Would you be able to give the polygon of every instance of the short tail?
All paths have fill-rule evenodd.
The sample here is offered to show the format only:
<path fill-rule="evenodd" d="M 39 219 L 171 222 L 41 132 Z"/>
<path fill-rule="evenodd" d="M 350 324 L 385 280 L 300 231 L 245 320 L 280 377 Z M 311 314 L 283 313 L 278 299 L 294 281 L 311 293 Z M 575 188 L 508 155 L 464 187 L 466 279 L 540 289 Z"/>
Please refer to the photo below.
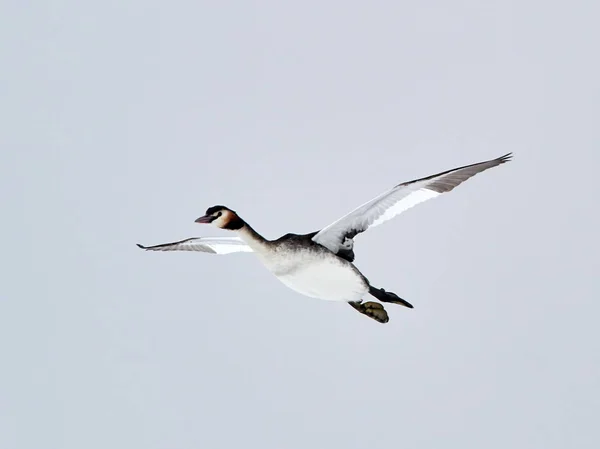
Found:
<path fill-rule="evenodd" d="M 404 306 L 410 308 L 414 308 L 410 303 L 396 295 L 396 294 L 391 292 L 387 292 L 383 289 L 374 288 L 373 286 L 369 286 L 369 293 L 381 302 L 392 303 Z"/>

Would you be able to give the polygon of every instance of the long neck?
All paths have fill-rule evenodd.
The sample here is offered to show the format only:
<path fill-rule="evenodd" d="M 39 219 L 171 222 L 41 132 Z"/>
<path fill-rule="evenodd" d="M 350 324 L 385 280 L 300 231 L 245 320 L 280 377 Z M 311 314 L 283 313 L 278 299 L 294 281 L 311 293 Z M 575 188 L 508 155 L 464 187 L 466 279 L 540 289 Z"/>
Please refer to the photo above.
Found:
<path fill-rule="evenodd" d="M 236 231 L 242 240 L 252 248 L 255 252 L 259 253 L 265 251 L 267 248 L 268 241 L 253 229 L 250 225 L 243 221 L 243 226 Z"/>

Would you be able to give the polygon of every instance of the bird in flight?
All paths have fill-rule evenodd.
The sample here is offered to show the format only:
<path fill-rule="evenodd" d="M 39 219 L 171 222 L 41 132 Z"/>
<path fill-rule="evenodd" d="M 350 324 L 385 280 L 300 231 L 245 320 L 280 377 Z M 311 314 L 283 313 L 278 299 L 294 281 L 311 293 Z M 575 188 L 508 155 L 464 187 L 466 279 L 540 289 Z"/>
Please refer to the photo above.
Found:
<path fill-rule="evenodd" d="M 382 303 L 392 303 L 413 309 L 411 304 L 394 293 L 373 286 L 353 263 L 355 256 L 353 249 L 355 236 L 388 220 L 416 205 L 450 191 L 463 182 L 481 172 L 509 161 L 513 157 L 510 153 L 498 158 L 457 168 L 419 179 L 399 184 L 362 205 L 319 231 L 306 234 L 287 234 L 275 240 L 267 240 L 258 233 L 233 210 L 221 205 L 210 207 L 202 217 L 195 219 L 195 223 L 208 224 L 236 233 L 236 237 L 195 237 L 175 242 L 150 246 L 137 245 L 142 249 L 154 251 L 196 251 L 215 254 L 227 254 L 239 252 L 254 252 L 267 269 L 289 288 L 307 296 L 320 299 L 346 302 L 357 311 L 381 323 L 389 322 L 388 314 Z M 371 295 L 380 302 L 364 301 L 365 295 Z"/>

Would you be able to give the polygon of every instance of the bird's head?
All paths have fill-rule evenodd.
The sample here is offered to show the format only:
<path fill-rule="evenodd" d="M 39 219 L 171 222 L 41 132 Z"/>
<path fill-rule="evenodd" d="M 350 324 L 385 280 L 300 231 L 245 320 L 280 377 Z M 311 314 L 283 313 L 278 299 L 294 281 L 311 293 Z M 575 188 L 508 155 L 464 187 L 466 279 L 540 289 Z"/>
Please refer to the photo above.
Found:
<path fill-rule="evenodd" d="M 217 205 L 207 209 L 205 215 L 195 220 L 196 223 L 205 224 L 211 224 L 221 229 L 236 230 L 244 226 L 243 220 L 238 216 L 236 212 L 222 205 Z"/>

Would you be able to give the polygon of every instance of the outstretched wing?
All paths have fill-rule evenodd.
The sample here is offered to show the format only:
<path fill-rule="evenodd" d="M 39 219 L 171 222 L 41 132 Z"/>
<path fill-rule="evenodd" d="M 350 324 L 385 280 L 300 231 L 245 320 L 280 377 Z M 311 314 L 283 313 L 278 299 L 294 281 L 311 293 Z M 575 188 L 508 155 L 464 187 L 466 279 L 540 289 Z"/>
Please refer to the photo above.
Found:
<path fill-rule="evenodd" d="M 162 244 L 151 246 L 145 246 L 138 244 L 136 245 L 143 249 L 153 251 L 196 251 L 217 254 L 226 254 L 238 252 L 252 252 L 252 249 L 238 237 L 209 237 L 207 238 L 190 238 L 175 242 Z"/>
<path fill-rule="evenodd" d="M 443 193 L 448 192 L 471 177 L 481 172 L 509 161 L 512 156 L 512 152 L 495 159 L 457 168 L 423 178 L 400 184 L 362 205 L 343 217 L 319 231 L 312 240 L 326 247 L 335 253 L 351 261 L 354 259 L 353 246 L 353 240 L 354 236 L 386 221 L 420 203 L 436 197 Z"/>

